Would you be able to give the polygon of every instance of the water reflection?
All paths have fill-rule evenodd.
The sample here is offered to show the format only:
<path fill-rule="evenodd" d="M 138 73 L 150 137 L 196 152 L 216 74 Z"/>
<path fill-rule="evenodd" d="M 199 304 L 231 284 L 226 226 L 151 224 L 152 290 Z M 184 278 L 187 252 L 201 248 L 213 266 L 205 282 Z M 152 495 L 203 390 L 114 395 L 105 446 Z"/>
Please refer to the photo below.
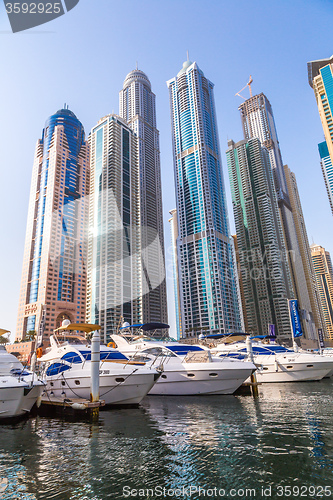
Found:
<path fill-rule="evenodd" d="M 271 485 L 333 485 L 332 380 L 318 383 L 260 385 L 260 396 L 256 401 L 251 397 L 147 397 L 139 408 L 102 411 L 99 423 L 93 425 L 86 422 L 72 422 L 37 417 L 11 426 L 0 426 L 0 499 L 12 499 L 98 500 L 123 498 L 123 488 L 153 488 L 157 486 L 172 488 L 195 486 L 205 488 L 256 488 L 257 498 L 261 498 L 261 487 Z M 193 494 L 190 500 L 197 500 Z"/>

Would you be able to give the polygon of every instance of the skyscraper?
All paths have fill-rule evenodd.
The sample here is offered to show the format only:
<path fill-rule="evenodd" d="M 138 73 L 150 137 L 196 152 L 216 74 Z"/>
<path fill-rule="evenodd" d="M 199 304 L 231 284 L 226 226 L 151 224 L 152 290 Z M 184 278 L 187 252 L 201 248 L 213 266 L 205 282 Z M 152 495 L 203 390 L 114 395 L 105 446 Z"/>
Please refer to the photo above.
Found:
<path fill-rule="evenodd" d="M 325 183 L 326 188 L 331 209 L 333 214 L 333 167 L 331 157 L 329 153 L 326 140 L 318 145 L 321 167 Z"/>
<path fill-rule="evenodd" d="M 171 216 L 169 220 L 171 232 L 172 244 L 172 248 L 173 268 L 174 290 L 176 321 L 177 337 L 178 339 L 183 338 L 183 333 L 182 329 L 181 316 L 180 290 L 180 286 L 178 270 L 178 262 L 177 243 L 178 231 L 177 210 L 173 208 L 170 212 Z"/>
<path fill-rule="evenodd" d="M 319 245 L 313 244 L 311 247 L 312 258 L 319 292 L 320 294 L 321 304 L 324 316 L 326 326 L 327 338 L 333 341 L 333 272 L 330 254 L 324 248 Z"/>
<path fill-rule="evenodd" d="M 120 92 L 119 114 L 128 124 L 138 137 L 138 153 L 140 173 L 140 213 L 142 229 L 141 234 L 141 243 L 146 267 L 142 276 L 143 280 L 149 284 L 148 292 L 142 296 L 142 318 L 144 322 L 154 321 L 167 323 L 167 302 L 165 273 L 163 220 L 160 163 L 159 133 L 156 127 L 156 115 L 155 96 L 151 89 L 151 84 L 145 73 L 137 69 L 128 74 L 124 81 L 123 88 Z M 159 240 L 162 252 L 156 252 L 153 243 L 157 236 Z"/>
<path fill-rule="evenodd" d="M 292 284 L 295 296 L 298 300 L 298 304 L 300 316 L 303 319 L 302 324 L 305 337 L 311 339 L 315 329 L 312 312 L 310 308 L 310 299 L 296 230 L 291 207 L 290 200 L 277 133 L 272 108 L 270 103 L 265 94 L 261 93 L 257 95 L 252 96 L 239 106 L 245 140 L 256 137 L 260 139 L 262 146 L 266 148 L 269 155 L 271 167 L 273 171 L 274 181 L 284 237 L 284 245 L 287 251 Z"/>
<path fill-rule="evenodd" d="M 318 144 L 321 161 L 321 165 L 327 191 L 332 212 L 333 214 L 333 170 L 332 166 L 333 162 L 333 56 L 329 59 L 324 59 L 312 61 L 308 63 L 308 78 L 309 84 L 314 91 L 321 121 L 324 132 L 326 143 L 322 143 Z"/>
<path fill-rule="evenodd" d="M 270 324 L 274 324 L 277 337 L 290 339 L 290 323 L 288 299 L 293 298 L 293 291 L 284 241 L 282 227 L 274 184 L 272 170 L 267 149 L 262 148 L 259 138 L 252 138 L 247 141 L 243 140 L 235 144 L 231 139 L 228 143 L 227 158 L 237 236 L 238 253 L 248 329 L 256 334 L 267 335 Z"/>
<path fill-rule="evenodd" d="M 307 322 L 308 326 L 307 331 L 311 334 L 311 325 L 322 329 L 325 333 L 325 324 L 321 306 L 321 302 L 316 280 L 306 228 L 299 194 L 295 175 L 286 164 L 284 168 L 293 217 L 297 235 L 304 272 L 306 280 L 306 284 L 309 294 L 310 304 L 307 305 L 306 310 L 311 311 L 312 317 L 306 317 L 301 318 L 302 323 Z M 312 332 L 312 336 L 309 339 L 317 342 L 317 333 L 314 328 Z"/>
<path fill-rule="evenodd" d="M 235 260 L 237 269 L 237 273 L 239 284 L 239 291 L 240 295 L 239 302 L 241 304 L 243 321 L 244 325 L 244 331 L 247 332 L 249 331 L 249 325 L 247 317 L 247 313 L 245 303 L 244 285 L 243 282 L 242 278 L 241 269 L 240 254 L 238 246 L 237 235 L 232 235 L 233 240 L 234 244 L 235 254 Z"/>
<path fill-rule="evenodd" d="M 142 271 L 144 264 L 141 254 L 140 199 L 140 183 L 136 136 L 123 119 L 116 115 L 112 114 L 102 118 L 92 130 L 88 138 L 91 154 L 90 216 L 89 225 L 88 275 L 87 298 L 87 322 L 101 324 L 104 341 L 109 339 L 110 334 L 115 333 L 121 319 L 132 324 L 142 322 Z"/>
<path fill-rule="evenodd" d="M 21 340 L 29 330 L 37 331 L 43 315 L 44 333 L 46 339 L 65 318 L 73 322 L 85 322 L 87 237 L 88 207 L 85 201 L 89 194 L 89 150 L 82 125 L 73 112 L 68 109 L 61 109 L 47 120 L 42 135 L 42 139 L 37 141 L 32 177 L 21 284 L 17 325 L 16 339 Z"/>
<path fill-rule="evenodd" d="M 170 98 L 178 228 L 177 249 L 183 336 L 191 336 L 209 331 L 213 333 L 238 331 L 242 328 L 238 299 L 238 287 L 233 256 L 233 243 L 230 236 L 221 161 L 213 91 L 213 85 L 204 75 L 195 62 L 186 61 L 177 76 L 167 82 Z"/>

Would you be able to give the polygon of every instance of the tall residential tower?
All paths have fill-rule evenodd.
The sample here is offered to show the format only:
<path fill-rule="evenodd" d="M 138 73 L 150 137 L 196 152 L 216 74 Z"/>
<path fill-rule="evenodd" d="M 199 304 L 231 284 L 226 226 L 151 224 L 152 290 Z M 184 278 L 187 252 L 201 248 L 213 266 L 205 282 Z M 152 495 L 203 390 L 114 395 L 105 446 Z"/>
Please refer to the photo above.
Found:
<path fill-rule="evenodd" d="M 316 326 L 326 332 L 325 323 L 321 303 L 320 295 L 318 290 L 316 278 L 311 255 L 311 250 L 309 244 L 306 227 L 295 175 L 286 164 L 284 168 L 292 210 L 302 262 L 307 285 L 313 318 Z M 311 340 L 317 340 L 315 335 Z"/>
<path fill-rule="evenodd" d="M 91 152 L 91 176 L 88 267 L 87 306 L 87 322 L 100 324 L 102 328 L 101 334 L 105 342 L 109 340 L 111 334 L 116 332 L 121 319 L 132 324 L 142 322 L 142 272 L 144 261 L 141 255 L 140 194 L 140 183 L 136 136 L 123 119 L 116 115 L 112 114 L 102 118 L 92 130 L 88 138 Z"/>
<path fill-rule="evenodd" d="M 326 327 L 326 335 L 328 339 L 333 340 L 333 271 L 331 258 L 329 252 L 319 245 L 313 244 L 311 247 L 312 258 L 321 301 L 322 310 Z"/>
<path fill-rule="evenodd" d="M 140 206 L 141 228 L 141 241 L 142 251 L 146 265 L 142 279 L 149 284 L 148 293 L 143 292 L 142 303 L 142 321 L 147 322 L 167 322 L 167 300 L 165 275 L 163 219 L 160 162 L 159 134 L 156 123 L 156 115 L 155 96 L 151 89 L 151 84 L 145 73 L 137 69 L 129 73 L 125 79 L 120 95 L 119 114 L 128 124 L 138 138 L 138 154 L 140 174 Z M 156 239 L 158 239 L 161 251 L 156 252 Z"/>
<path fill-rule="evenodd" d="M 309 339 L 316 339 L 316 327 L 311 307 L 310 295 L 307 282 L 305 275 L 298 238 L 295 226 L 285 173 L 272 108 L 270 103 L 265 94 L 261 93 L 257 95 L 252 96 L 239 106 L 245 140 L 252 138 L 259 138 L 262 145 L 268 152 L 274 179 L 275 187 L 282 225 L 284 237 L 284 245 L 286 249 L 288 258 L 293 289 L 295 297 L 298 301 L 299 312 L 305 337 Z"/>
<path fill-rule="evenodd" d="M 240 331 L 242 327 L 238 298 L 238 283 L 233 255 L 233 243 L 230 235 L 223 178 L 212 81 L 208 80 L 195 62 L 186 61 L 177 76 L 167 82 L 170 98 L 176 192 L 178 234 L 177 241 L 177 249 L 182 331 L 184 336 L 191 336 L 205 332 L 218 333 Z"/>
<path fill-rule="evenodd" d="M 89 178 L 89 151 L 82 124 L 70 109 L 61 109 L 47 120 L 42 134 L 42 138 L 37 142 L 32 177 L 21 284 L 17 325 L 16 340 L 22 340 L 28 331 L 37 331 L 43 315 L 44 333 L 46 339 L 64 319 L 79 323 L 85 321 L 87 245 Z"/>
<path fill-rule="evenodd" d="M 291 334 L 290 325 L 288 299 L 293 299 L 293 292 L 277 199 L 273 178 L 273 174 L 267 149 L 263 148 L 258 137 L 247 140 L 243 140 L 235 144 L 232 140 L 228 142 L 227 158 L 237 236 L 238 256 L 240 268 L 240 274 L 244 297 L 245 315 L 247 326 L 251 332 L 261 335 L 267 335 L 269 331 L 269 325 L 275 325 L 276 335 L 281 339 L 290 339 Z"/>
<path fill-rule="evenodd" d="M 308 77 L 309 85 L 313 88 L 324 133 L 326 143 L 321 143 L 318 145 L 321 162 L 321 166 L 332 212 L 333 213 L 333 128 L 333 56 L 329 59 L 324 59 L 312 61 L 308 63 Z"/>

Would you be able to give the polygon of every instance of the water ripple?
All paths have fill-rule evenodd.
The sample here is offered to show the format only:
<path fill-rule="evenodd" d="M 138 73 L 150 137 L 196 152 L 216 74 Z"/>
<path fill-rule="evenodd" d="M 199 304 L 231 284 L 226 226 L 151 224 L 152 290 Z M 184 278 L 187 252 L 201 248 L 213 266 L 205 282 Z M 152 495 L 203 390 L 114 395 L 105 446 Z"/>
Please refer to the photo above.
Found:
<path fill-rule="evenodd" d="M 260 396 L 256 401 L 251 397 L 147 397 L 139 408 L 102 411 L 99 423 L 73 422 L 38 417 L 10 426 L 0 426 L 0 500 L 98 500 L 123 498 L 123 488 L 186 488 L 191 485 L 203 488 L 255 488 L 258 494 L 262 486 L 290 484 L 307 485 L 333 485 L 333 405 L 332 380 L 319 383 L 260 385 Z"/>

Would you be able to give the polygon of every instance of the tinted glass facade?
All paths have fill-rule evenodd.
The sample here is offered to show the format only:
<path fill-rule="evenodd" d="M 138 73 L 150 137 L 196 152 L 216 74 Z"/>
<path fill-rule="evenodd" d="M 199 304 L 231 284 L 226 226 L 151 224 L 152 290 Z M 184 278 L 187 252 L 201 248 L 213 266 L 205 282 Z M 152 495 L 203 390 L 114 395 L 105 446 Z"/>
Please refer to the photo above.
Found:
<path fill-rule="evenodd" d="M 298 300 L 298 304 L 304 328 L 304 333 L 306 338 L 311 339 L 316 335 L 315 328 L 314 317 L 311 304 L 311 298 L 312 290 L 309 290 L 304 261 L 301 250 L 302 243 L 299 239 L 297 232 L 292 208 L 287 183 L 273 112 L 271 104 L 265 94 L 261 93 L 251 97 L 239 106 L 243 129 L 244 139 L 258 138 L 263 146 L 268 152 L 271 166 L 273 173 L 275 189 L 278 203 L 284 238 L 284 244 L 287 254 L 291 280 L 291 287 L 288 291 L 288 295 L 295 296 Z"/>
<path fill-rule="evenodd" d="M 42 135 L 42 139 L 37 143 L 31 187 L 24 259 L 21 286 L 17 333 L 18 338 L 23 337 L 26 331 L 39 329 L 42 305 L 46 306 L 45 331 L 47 336 L 65 318 L 79 322 L 84 321 L 85 311 L 87 231 L 88 214 L 86 201 L 89 194 L 89 152 L 85 137 L 83 126 L 74 114 L 69 109 L 61 109 L 47 120 Z M 35 313 L 29 315 L 30 310 Z"/>
<path fill-rule="evenodd" d="M 157 129 L 155 96 L 151 88 L 151 84 L 147 76 L 143 71 L 137 69 L 132 71 L 126 76 L 123 87 L 119 95 L 119 114 L 128 124 L 138 137 L 138 156 L 140 172 L 140 206 L 142 254 L 146 265 L 142 269 L 142 313 L 144 322 L 160 322 L 167 323 L 167 301 L 165 275 L 164 242 L 160 158 L 159 133 Z"/>
<path fill-rule="evenodd" d="M 91 179 L 89 249 L 88 268 L 87 322 L 101 324 L 104 341 L 108 341 L 111 334 L 116 332 L 117 328 L 121 322 L 138 323 L 142 321 L 142 303 L 141 280 L 142 267 L 141 253 L 140 198 L 139 169 L 137 155 L 137 139 L 124 120 L 116 115 L 109 115 L 100 121 L 96 127 L 92 129 L 89 139 L 91 150 Z"/>
<path fill-rule="evenodd" d="M 290 338 L 290 323 L 288 305 L 289 291 L 291 287 L 291 281 L 282 228 L 273 178 L 273 174 L 267 150 L 261 147 L 260 139 L 250 139 L 248 142 L 244 140 L 236 144 L 231 140 L 227 152 L 227 158 L 237 236 L 238 254 L 246 314 L 249 331 L 261 335 L 268 335 L 269 324 L 274 324 L 276 333 L 279 337 Z"/>
<path fill-rule="evenodd" d="M 212 83 L 207 79 L 197 65 L 188 61 L 176 78 L 168 82 L 170 96 L 177 209 L 177 225 L 178 229 L 177 248 L 182 332 L 184 337 L 196 335 L 207 331 L 220 332 L 238 331 L 242 328 L 238 301 L 237 286 L 231 241 L 230 237 L 221 162 Z"/>

